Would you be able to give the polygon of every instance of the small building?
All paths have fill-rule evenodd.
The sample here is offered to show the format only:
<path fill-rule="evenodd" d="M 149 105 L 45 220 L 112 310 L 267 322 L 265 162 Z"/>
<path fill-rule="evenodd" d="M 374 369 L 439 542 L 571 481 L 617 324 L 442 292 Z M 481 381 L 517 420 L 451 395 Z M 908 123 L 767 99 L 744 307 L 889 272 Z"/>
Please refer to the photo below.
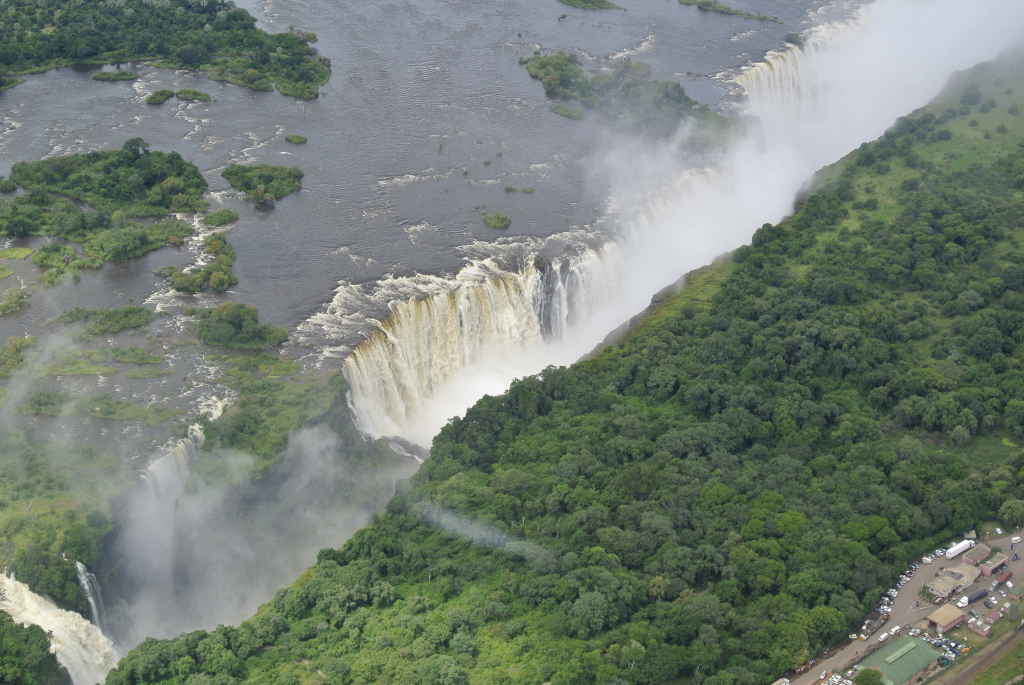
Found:
<path fill-rule="evenodd" d="M 965 553 L 964 557 L 966 561 L 976 566 L 985 561 L 991 553 L 991 548 L 982 543 L 978 543 L 974 548 Z"/>
<path fill-rule="evenodd" d="M 946 600 L 956 592 L 973 584 L 980 575 L 979 569 L 971 565 L 962 564 L 948 568 L 943 571 L 925 587 L 933 595 L 941 600 Z"/>
<path fill-rule="evenodd" d="M 1004 569 L 1008 561 L 1008 556 L 1002 553 L 997 553 L 980 566 L 981 575 L 987 577 L 1000 572 Z"/>
<path fill-rule="evenodd" d="M 967 617 L 965 613 L 954 606 L 950 604 L 945 604 L 928 616 L 928 621 L 938 633 L 946 633 L 959 625 L 965 621 Z"/>
<path fill-rule="evenodd" d="M 989 624 L 994 624 L 1002 619 L 1002 615 L 998 609 L 994 609 L 986 615 L 985 619 Z"/>
<path fill-rule="evenodd" d="M 1005 583 L 1013 576 L 1013 572 L 1009 570 L 1004 570 L 997 575 L 994 579 L 999 584 Z"/>

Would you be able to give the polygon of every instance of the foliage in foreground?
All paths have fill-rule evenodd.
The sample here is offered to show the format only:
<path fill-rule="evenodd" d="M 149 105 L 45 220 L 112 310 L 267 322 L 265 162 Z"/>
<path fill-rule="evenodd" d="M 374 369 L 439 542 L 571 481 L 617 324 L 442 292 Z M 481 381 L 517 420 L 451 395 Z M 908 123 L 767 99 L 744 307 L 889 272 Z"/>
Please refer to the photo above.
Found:
<path fill-rule="evenodd" d="M 692 683 L 746 685 L 769 682 L 850 631 L 911 559 L 986 519 L 1024 492 L 1024 373 L 1020 351 L 1024 336 L 1024 124 L 1011 113 L 1001 82 L 1012 72 L 981 68 L 974 75 L 985 87 L 981 106 L 968 88 L 911 117 L 825 175 L 826 184 L 803 199 L 792 218 L 777 226 L 766 225 L 733 258 L 702 271 L 622 340 L 580 363 L 516 382 L 505 396 L 485 398 L 436 437 L 430 459 L 379 518 L 338 550 L 322 550 L 315 566 L 242 625 L 141 644 L 107 678 L 112 685 L 215 679 L 219 682 L 456 683 Z"/>
<path fill-rule="evenodd" d="M 67 681 L 67 676 L 56 660 L 55 656 L 49 652 L 49 640 L 45 632 L 37 626 L 26 627 L 18 625 L 5 613 L 0 610 L 0 682 L 22 685 L 61 685 Z"/>
<path fill-rule="evenodd" d="M 19 0 L 7 0 L 0 5 L 0 72 L 17 73 L 82 63 L 117 63 L 142 59 L 156 59 L 161 66 L 203 70 L 212 77 L 264 92 L 277 89 L 283 94 L 306 99 L 315 98 L 330 74 L 329 61 L 318 56 L 310 44 L 317 38 L 313 34 L 296 31 L 272 35 L 256 28 L 256 18 L 226 0 L 167 0 L 159 3 L 148 0 L 125 0 L 115 3 Z M 0 87 L 13 81 L 5 78 Z"/>

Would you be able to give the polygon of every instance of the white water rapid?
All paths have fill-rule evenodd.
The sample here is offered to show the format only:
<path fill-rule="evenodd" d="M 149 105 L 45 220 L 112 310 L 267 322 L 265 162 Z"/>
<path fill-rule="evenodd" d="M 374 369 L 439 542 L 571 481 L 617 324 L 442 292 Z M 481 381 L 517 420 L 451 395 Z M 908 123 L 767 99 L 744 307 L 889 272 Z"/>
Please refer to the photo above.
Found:
<path fill-rule="evenodd" d="M 118 658 L 113 645 L 97 626 L 76 613 L 61 609 L 47 599 L 32 592 L 27 585 L 18 581 L 12 576 L 0 572 L 0 610 L 7 612 L 18 624 L 39 626 L 50 635 L 51 649 L 58 661 L 69 673 L 75 685 L 94 685 L 104 680 L 106 675 L 116 664 Z"/>
<path fill-rule="evenodd" d="M 755 123 L 711 164 L 683 157 L 689 130 L 682 128 L 675 145 L 654 146 L 638 140 L 618 139 L 590 159 L 594 174 L 613 188 L 609 204 L 617 229 L 618 249 L 591 250 L 573 263 L 574 287 L 552 290 L 537 287 L 541 277 L 527 257 L 517 269 L 472 263 L 452 279 L 424 277 L 436 291 L 389 298 L 390 315 L 344 361 L 344 372 L 351 385 L 351 403 L 362 428 L 374 435 L 397 435 L 425 445 L 450 416 L 461 414 L 482 395 L 502 392 L 514 378 L 541 371 L 547 365 L 569 363 L 594 347 L 613 328 L 645 307 L 653 294 L 687 272 L 748 241 L 760 224 L 778 221 L 791 211 L 793 200 L 815 171 L 884 132 L 896 119 L 929 102 L 954 72 L 992 58 L 1024 39 L 1024 15 L 1017 0 L 990 0 L 966 4 L 958 0 L 880 0 L 863 8 L 852 21 L 820 26 L 805 33 L 804 47 L 789 46 L 730 76 L 747 94 L 745 109 Z M 343 285 L 321 318 L 341 318 L 353 311 L 354 287 Z M 555 326 L 544 328 L 546 306 L 575 314 Z M 544 298 L 570 292 L 568 300 L 556 304 Z"/>

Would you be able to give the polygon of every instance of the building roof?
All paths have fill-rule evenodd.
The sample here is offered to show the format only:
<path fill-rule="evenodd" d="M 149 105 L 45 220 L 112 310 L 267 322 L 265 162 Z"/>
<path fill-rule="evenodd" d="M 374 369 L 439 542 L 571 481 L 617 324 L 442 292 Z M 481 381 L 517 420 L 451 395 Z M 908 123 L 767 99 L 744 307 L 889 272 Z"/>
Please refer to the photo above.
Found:
<path fill-rule="evenodd" d="M 943 571 L 927 585 L 928 589 L 938 597 L 947 597 L 958 589 L 971 585 L 980 575 L 979 569 L 971 565 L 965 564 L 959 564 Z"/>
<path fill-rule="evenodd" d="M 963 612 L 951 604 L 945 604 L 933 612 L 928 616 L 928 620 L 938 625 L 942 626 L 951 624 L 965 616 Z"/>

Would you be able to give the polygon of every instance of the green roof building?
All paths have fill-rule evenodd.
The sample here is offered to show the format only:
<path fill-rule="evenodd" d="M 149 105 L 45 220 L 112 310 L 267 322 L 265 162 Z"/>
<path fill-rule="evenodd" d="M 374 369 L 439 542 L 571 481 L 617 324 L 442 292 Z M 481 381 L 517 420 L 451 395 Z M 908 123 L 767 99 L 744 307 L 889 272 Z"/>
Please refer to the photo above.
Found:
<path fill-rule="evenodd" d="M 902 637 L 893 640 L 866 658 L 859 664 L 859 668 L 869 668 L 881 671 L 884 685 L 903 685 L 910 682 L 920 673 L 936 662 L 941 654 L 925 641 L 918 638 Z"/>

